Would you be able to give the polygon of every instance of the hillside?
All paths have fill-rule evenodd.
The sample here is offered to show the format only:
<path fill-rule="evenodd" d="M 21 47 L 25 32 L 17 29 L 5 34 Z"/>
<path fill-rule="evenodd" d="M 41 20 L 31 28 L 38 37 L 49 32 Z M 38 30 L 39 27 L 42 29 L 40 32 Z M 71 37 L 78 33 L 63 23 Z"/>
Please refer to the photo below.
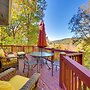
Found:
<path fill-rule="evenodd" d="M 73 40 L 75 40 L 75 37 L 74 39 L 72 38 L 66 38 L 64 39 L 52 41 L 51 40 L 48 44 L 48 46 L 52 48 L 56 48 L 64 50 L 69 50 L 76 51 L 78 47 L 74 44 L 73 45 Z"/>
<path fill-rule="evenodd" d="M 58 44 L 73 44 L 73 40 L 75 39 L 70 38 L 67 38 L 59 40 L 51 41 L 51 43 Z"/>

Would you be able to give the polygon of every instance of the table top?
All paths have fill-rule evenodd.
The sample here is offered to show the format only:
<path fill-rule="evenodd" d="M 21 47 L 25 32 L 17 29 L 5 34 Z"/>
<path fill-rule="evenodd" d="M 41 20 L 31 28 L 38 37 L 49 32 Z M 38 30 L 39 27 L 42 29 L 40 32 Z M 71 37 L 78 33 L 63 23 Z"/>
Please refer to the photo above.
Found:
<path fill-rule="evenodd" d="M 53 53 L 49 52 L 33 52 L 29 55 L 37 57 L 46 57 L 53 56 Z"/>
<path fill-rule="evenodd" d="M 25 52 L 17 52 L 17 55 L 25 55 Z"/>

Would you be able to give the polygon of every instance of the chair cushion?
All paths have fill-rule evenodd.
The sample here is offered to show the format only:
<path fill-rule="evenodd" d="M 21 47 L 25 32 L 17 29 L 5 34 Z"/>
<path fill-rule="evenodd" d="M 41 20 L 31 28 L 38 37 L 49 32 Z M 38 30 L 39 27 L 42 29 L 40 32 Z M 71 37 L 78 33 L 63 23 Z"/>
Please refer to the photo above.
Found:
<path fill-rule="evenodd" d="M 13 54 L 8 54 L 7 57 L 17 57 Z"/>
<path fill-rule="evenodd" d="M 2 66 L 3 66 L 7 65 L 5 66 L 10 65 L 17 63 L 17 60 L 13 58 L 14 59 L 6 62 L 2 62 Z"/>
<path fill-rule="evenodd" d="M 17 60 L 16 56 L 13 54 L 8 54 L 7 57 L 9 57 L 9 61 L 13 60 Z"/>
<path fill-rule="evenodd" d="M 16 90 L 14 88 L 9 82 L 5 81 L 0 81 L 0 90 Z"/>
<path fill-rule="evenodd" d="M 0 48 L 0 57 L 5 57 L 5 54 L 2 48 Z"/>
<path fill-rule="evenodd" d="M 10 79 L 9 83 L 16 89 L 14 90 L 18 90 L 23 87 L 23 85 L 30 79 L 19 75 L 17 75 L 15 76 L 14 77 Z"/>

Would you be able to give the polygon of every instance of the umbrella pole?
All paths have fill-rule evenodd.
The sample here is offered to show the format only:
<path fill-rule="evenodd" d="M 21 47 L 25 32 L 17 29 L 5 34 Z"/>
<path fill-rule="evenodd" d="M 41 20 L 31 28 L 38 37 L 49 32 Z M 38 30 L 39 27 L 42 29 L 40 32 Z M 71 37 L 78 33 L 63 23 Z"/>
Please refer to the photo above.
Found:
<path fill-rule="evenodd" d="M 41 54 L 40 59 L 41 59 L 42 59 L 42 56 L 43 48 L 39 47 L 39 51 Z M 45 63 L 41 60 L 40 61 L 40 64 L 42 69 L 42 64 L 43 64 Z"/>
<path fill-rule="evenodd" d="M 40 48 L 39 46 L 39 52 L 43 53 L 41 52 L 43 52 L 43 48 Z"/>

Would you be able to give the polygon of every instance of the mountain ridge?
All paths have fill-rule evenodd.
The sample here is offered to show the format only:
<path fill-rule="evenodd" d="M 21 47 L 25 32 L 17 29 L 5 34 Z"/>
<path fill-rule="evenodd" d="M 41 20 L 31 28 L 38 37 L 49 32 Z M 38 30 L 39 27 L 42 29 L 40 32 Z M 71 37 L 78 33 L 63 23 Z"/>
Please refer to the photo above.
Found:
<path fill-rule="evenodd" d="M 59 44 L 57 43 L 62 44 L 69 44 L 74 42 L 72 41 L 76 39 L 74 38 L 65 38 L 63 39 L 51 41 L 52 43 Z"/>

